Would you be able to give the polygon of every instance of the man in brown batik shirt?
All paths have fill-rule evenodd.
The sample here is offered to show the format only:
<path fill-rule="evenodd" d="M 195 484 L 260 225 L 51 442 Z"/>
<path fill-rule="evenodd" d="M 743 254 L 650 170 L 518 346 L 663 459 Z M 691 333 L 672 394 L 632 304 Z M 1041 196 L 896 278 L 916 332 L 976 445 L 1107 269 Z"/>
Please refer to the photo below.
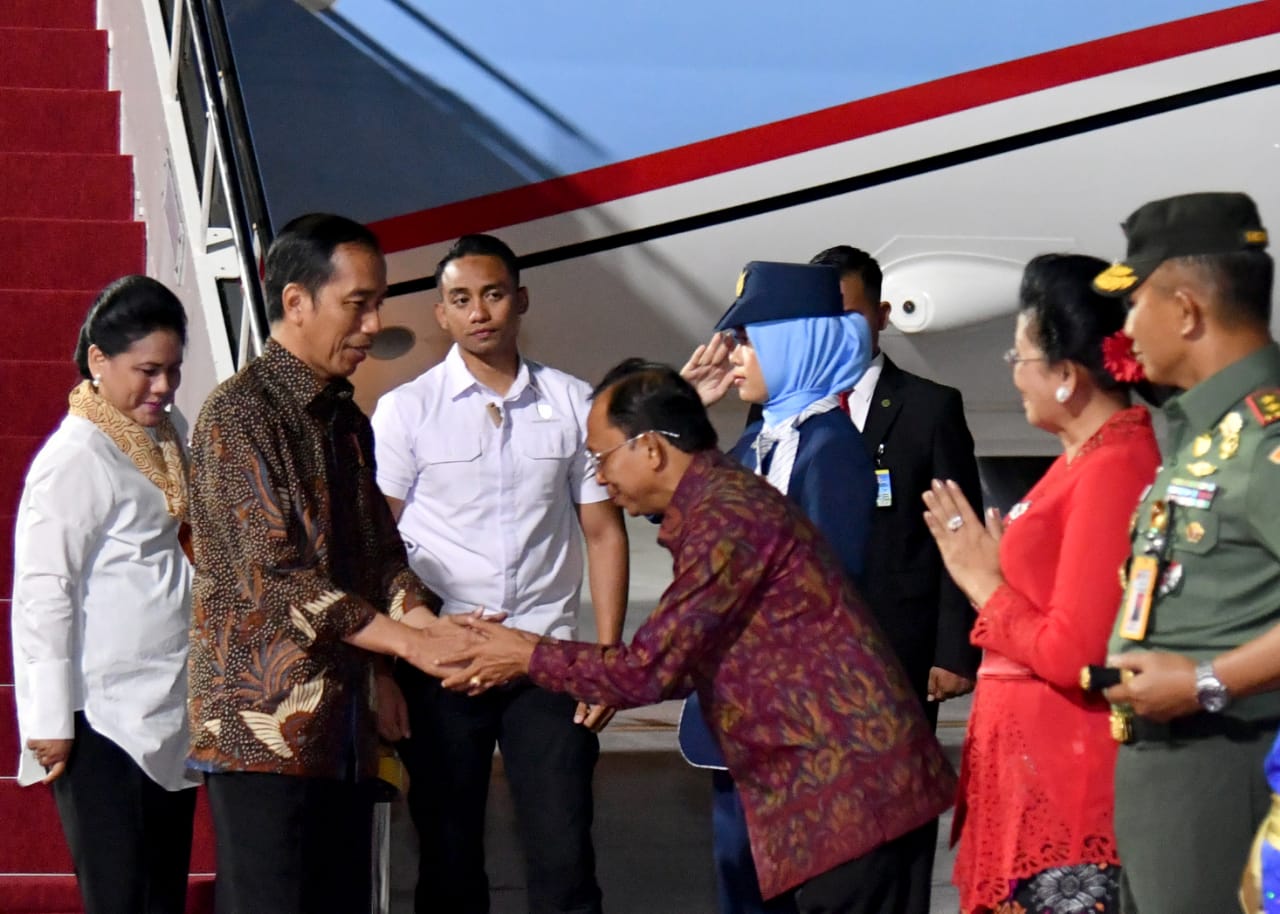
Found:
<path fill-rule="evenodd" d="M 376 239 L 365 227 L 337 216 L 309 215 L 288 223 L 267 254 L 266 281 L 271 335 L 263 354 L 215 390 L 202 409 L 193 437 L 191 518 L 196 567 L 190 661 L 191 766 L 206 773 L 217 839 L 219 913 L 368 911 L 372 793 L 378 735 L 397 740 L 408 734 L 403 700 L 377 655 L 397 656 L 426 671 L 460 630 L 432 615 L 439 601 L 410 571 L 397 527 L 375 482 L 373 437 L 368 419 L 354 403 L 348 377 L 365 357 L 379 325 L 378 309 L 386 292 L 385 264 Z"/>

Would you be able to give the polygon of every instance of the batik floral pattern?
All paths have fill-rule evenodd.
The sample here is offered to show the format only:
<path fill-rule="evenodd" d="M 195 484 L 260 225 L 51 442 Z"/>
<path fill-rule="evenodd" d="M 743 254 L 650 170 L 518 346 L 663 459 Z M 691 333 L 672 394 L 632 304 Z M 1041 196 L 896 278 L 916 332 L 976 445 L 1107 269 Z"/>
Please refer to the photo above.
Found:
<path fill-rule="evenodd" d="M 326 385 L 277 343 L 269 342 L 265 354 L 217 389 L 205 404 L 193 435 L 191 512 L 196 560 L 190 674 L 192 761 L 205 770 L 270 772 L 323 777 L 341 777 L 353 755 L 367 772 L 375 763 L 376 739 L 369 671 L 372 657 L 342 639 L 367 624 L 375 613 L 436 600 L 410 571 L 395 523 L 374 481 L 372 434 L 368 421 L 350 399 L 350 385 L 338 380 Z"/>
<path fill-rule="evenodd" d="M 602 646 L 544 640 L 535 651 L 530 671 L 535 682 L 587 701 L 634 707 L 698 691 L 707 718 L 741 793 L 761 887 L 766 898 L 778 894 L 931 820 L 951 803 L 955 781 L 898 662 L 826 543 L 800 510 L 763 480 L 718 454 L 698 454 L 683 477 L 663 519 L 658 540 L 674 554 L 674 579 L 651 617 L 627 646 Z"/>

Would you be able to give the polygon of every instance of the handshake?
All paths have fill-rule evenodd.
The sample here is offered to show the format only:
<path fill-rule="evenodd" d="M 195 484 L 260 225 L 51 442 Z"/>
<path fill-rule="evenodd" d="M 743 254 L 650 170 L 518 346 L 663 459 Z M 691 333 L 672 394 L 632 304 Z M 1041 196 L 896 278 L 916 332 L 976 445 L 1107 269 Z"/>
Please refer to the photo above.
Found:
<path fill-rule="evenodd" d="M 488 613 L 480 606 L 472 614 L 437 617 L 426 612 L 407 614 L 402 621 L 415 630 L 398 653 L 401 658 L 431 676 L 441 679 L 446 688 L 475 695 L 528 673 L 529 660 L 539 638 L 531 634 L 504 627 L 501 623 L 506 614 Z"/>

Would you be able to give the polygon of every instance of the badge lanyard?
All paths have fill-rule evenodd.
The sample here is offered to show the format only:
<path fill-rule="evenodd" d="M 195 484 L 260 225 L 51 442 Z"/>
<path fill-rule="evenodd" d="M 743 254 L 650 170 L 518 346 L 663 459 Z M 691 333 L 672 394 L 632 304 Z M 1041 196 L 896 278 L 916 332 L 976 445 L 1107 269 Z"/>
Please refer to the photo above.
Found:
<path fill-rule="evenodd" d="M 1128 563 L 1127 581 L 1121 611 L 1120 637 L 1138 642 L 1144 639 L 1148 628 L 1153 601 L 1161 580 L 1169 565 L 1171 531 L 1174 527 L 1175 502 L 1157 498 L 1150 504 L 1147 525 L 1139 536 L 1145 540 L 1141 554 L 1131 557 Z"/>

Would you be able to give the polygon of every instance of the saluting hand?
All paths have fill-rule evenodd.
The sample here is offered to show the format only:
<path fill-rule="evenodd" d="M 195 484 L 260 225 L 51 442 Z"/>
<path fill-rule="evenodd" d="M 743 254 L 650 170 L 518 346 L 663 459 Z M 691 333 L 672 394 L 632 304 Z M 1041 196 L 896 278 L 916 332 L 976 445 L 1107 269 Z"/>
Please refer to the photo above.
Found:
<path fill-rule="evenodd" d="M 997 509 L 986 511 L 985 521 L 976 514 L 956 482 L 934 480 L 930 489 L 922 495 L 927 510 L 924 519 L 939 548 L 944 564 L 956 584 L 976 606 L 981 607 L 1003 582 L 999 561 L 999 543 L 1003 533 L 1003 522 Z"/>
<path fill-rule="evenodd" d="M 733 384 L 733 377 L 729 357 L 729 349 L 721 335 L 717 332 L 708 343 L 698 346 L 680 371 L 681 377 L 690 383 L 696 390 L 704 406 L 711 406 L 723 398 Z"/>

